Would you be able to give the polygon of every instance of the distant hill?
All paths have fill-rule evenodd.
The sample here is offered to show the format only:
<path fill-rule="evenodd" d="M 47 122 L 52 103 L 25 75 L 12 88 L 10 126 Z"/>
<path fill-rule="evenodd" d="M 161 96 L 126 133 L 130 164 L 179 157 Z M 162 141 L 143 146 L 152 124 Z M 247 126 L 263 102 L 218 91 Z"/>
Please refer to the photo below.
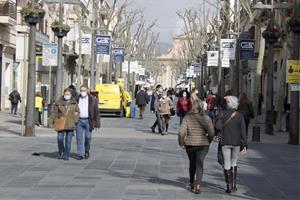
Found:
<path fill-rule="evenodd" d="M 162 42 L 158 42 L 160 43 L 157 43 L 157 54 L 161 55 L 162 54 L 168 53 L 168 51 L 172 48 L 172 44 Z"/>

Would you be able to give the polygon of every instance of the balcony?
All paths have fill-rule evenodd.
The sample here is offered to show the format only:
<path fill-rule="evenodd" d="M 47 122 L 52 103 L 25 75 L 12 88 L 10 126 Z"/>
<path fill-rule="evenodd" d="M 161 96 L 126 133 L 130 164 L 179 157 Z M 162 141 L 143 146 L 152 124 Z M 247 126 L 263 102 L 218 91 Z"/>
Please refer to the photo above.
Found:
<path fill-rule="evenodd" d="M 0 0 L 0 24 L 10 26 L 15 26 L 16 24 L 16 15 L 17 17 L 16 3 L 10 0 Z"/>

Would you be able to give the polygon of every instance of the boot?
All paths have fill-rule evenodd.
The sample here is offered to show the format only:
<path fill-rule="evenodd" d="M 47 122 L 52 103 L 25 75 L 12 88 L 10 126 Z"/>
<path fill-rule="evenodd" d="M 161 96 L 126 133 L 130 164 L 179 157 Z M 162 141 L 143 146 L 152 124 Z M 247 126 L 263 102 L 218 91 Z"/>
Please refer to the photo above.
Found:
<path fill-rule="evenodd" d="M 234 167 L 230 169 L 233 170 L 233 187 L 232 191 L 235 192 L 237 191 L 236 183 L 237 175 L 237 166 Z"/>
<path fill-rule="evenodd" d="M 226 193 L 231 193 L 232 191 L 232 170 L 226 170 L 224 169 L 225 180 L 227 185 Z"/>

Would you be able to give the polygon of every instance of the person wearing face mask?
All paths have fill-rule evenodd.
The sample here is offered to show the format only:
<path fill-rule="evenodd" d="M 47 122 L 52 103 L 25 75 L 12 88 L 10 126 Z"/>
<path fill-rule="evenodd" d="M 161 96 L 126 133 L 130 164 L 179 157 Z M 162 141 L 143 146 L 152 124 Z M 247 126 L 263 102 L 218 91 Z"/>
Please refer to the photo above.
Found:
<path fill-rule="evenodd" d="M 155 133 L 156 126 L 158 126 L 159 132 L 160 133 L 162 133 L 163 132 L 162 127 L 162 122 L 160 112 L 159 114 L 158 103 L 159 99 L 161 98 L 163 93 L 163 89 L 161 85 L 157 85 L 156 87 L 156 91 L 152 94 L 151 101 L 151 103 L 150 108 L 151 112 L 155 113 L 156 119 L 156 120 L 152 127 L 151 128 L 152 132 Z"/>
<path fill-rule="evenodd" d="M 77 148 L 78 160 L 82 160 L 83 158 L 88 159 L 90 156 L 90 149 L 92 134 L 92 130 L 96 128 L 100 128 L 100 118 L 98 106 L 98 103 L 95 97 L 89 94 L 88 93 L 88 87 L 86 86 L 81 86 L 80 89 L 80 94 L 78 98 L 77 99 L 78 104 L 80 113 L 79 120 L 77 124 L 76 132 L 77 132 L 76 136 L 77 142 Z"/>
<path fill-rule="evenodd" d="M 180 96 L 177 103 L 176 110 L 177 116 L 181 117 L 180 118 L 180 124 L 181 126 L 184 116 L 185 118 L 186 113 L 190 111 L 192 107 L 192 105 L 190 95 L 186 90 L 185 90 L 180 93 Z"/>
<path fill-rule="evenodd" d="M 171 117 L 171 108 L 173 107 L 173 103 L 171 99 L 167 96 L 167 93 L 165 93 L 161 96 L 163 97 L 159 99 L 158 104 L 158 110 L 160 114 L 160 116 L 162 120 L 162 131 L 164 131 L 160 134 L 164 135 L 167 135 L 168 133 L 169 121 Z"/>
<path fill-rule="evenodd" d="M 58 131 L 57 138 L 59 155 L 59 159 L 69 160 L 70 153 L 71 149 L 72 137 L 74 135 L 74 131 L 76 128 L 76 124 L 78 120 L 79 114 L 79 108 L 75 98 L 72 97 L 71 92 L 73 92 L 69 89 L 65 89 L 64 91 L 64 95 L 58 99 L 55 103 L 51 113 L 51 115 L 48 120 L 48 128 L 52 127 L 53 123 L 58 121 L 61 116 L 65 116 L 65 121 L 63 130 Z"/>

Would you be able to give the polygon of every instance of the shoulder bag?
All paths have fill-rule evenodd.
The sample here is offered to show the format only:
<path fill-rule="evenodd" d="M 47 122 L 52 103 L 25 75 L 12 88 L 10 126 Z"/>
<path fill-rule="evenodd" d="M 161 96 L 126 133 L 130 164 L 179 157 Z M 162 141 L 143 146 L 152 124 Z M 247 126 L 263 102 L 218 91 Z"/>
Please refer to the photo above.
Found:
<path fill-rule="evenodd" d="M 61 115 L 55 123 L 55 131 L 60 132 L 60 131 L 64 131 L 65 129 L 66 117 L 68 113 L 70 106 L 68 106 L 67 111 Z"/>

